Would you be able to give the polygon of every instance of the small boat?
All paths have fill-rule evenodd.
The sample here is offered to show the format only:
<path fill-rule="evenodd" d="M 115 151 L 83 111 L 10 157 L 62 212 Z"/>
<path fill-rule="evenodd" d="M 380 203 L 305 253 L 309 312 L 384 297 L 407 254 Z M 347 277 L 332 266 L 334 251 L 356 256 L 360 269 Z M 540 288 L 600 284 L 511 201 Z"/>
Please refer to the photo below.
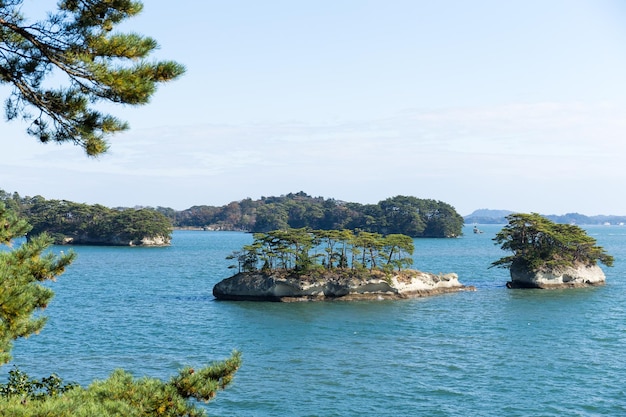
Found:
<path fill-rule="evenodd" d="M 476 227 L 478 226 L 474 226 L 473 233 L 476 234 L 481 234 L 484 232 Z"/>

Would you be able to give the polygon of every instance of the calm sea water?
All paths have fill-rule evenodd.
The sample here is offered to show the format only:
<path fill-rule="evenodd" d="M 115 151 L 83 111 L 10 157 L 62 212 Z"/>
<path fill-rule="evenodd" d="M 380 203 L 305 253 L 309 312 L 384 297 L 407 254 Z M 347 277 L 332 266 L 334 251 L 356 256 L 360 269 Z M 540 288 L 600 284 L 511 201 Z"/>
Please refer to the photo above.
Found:
<path fill-rule="evenodd" d="M 607 285 L 600 288 L 546 291 L 505 289 L 508 271 L 488 268 L 489 264 L 505 254 L 491 240 L 501 226 L 481 226 L 485 234 L 473 234 L 469 225 L 461 239 L 416 239 L 415 268 L 432 272 L 457 272 L 463 284 L 476 286 L 478 291 L 401 301 L 301 303 L 217 302 L 210 293 L 214 284 L 231 274 L 225 256 L 252 240 L 248 233 L 175 231 L 171 248 L 75 247 L 79 259 L 52 286 L 57 295 L 45 313 L 50 319 L 42 333 L 15 344 L 13 363 L 33 376 L 60 375 L 64 380 L 87 384 L 93 379 L 105 379 L 114 368 L 123 368 L 138 376 L 147 375 L 166 379 L 184 365 L 197 366 L 227 357 L 234 348 L 243 352 L 244 362 L 232 385 L 206 407 L 211 416 L 605 416 L 626 415 L 626 227 L 589 227 L 588 232 L 617 259 L 613 268 L 605 268 Z M 5 376 L 11 365 L 0 370 Z M 54 252 L 68 249 L 54 246 Z"/>

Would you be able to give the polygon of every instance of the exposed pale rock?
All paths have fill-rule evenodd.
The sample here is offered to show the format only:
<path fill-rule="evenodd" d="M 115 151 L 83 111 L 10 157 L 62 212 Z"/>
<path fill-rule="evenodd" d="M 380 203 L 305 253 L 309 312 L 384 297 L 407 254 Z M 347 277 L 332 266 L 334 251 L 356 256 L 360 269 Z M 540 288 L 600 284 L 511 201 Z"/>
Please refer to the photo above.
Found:
<path fill-rule="evenodd" d="M 424 296 L 474 289 L 462 285 L 454 273 L 439 275 L 417 271 L 405 271 L 400 275 L 386 275 L 381 272 L 336 272 L 330 271 L 314 277 L 278 272 L 269 274 L 258 272 L 241 273 L 223 280 L 214 286 L 213 294 L 219 300 L 291 301 L 327 300 L 340 299 L 345 300 L 368 299 L 398 299 Z"/>
<path fill-rule="evenodd" d="M 605 275 L 601 268 L 597 265 L 587 265 L 581 264 L 575 267 L 568 267 L 550 270 L 544 270 L 535 272 L 517 267 L 510 267 L 511 282 L 507 283 L 507 287 L 512 288 L 540 288 L 544 289 L 555 288 L 565 288 L 605 285 Z"/>
<path fill-rule="evenodd" d="M 162 235 L 158 235 L 158 236 L 147 237 L 143 237 L 140 241 L 140 245 L 143 246 L 166 246 L 170 244 L 170 238 Z M 132 247 L 132 243 L 131 241 L 131 245 Z"/>
<path fill-rule="evenodd" d="M 150 237 L 144 237 L 141 239 L 131 240 L 122 238 L 118 236 L 95 237 L 84 235 L 86 236 L 73 236 L 75 237 L 68 236 L 63 239 L 63 244 L 87 245 L 118 246 L 166 246 L 170 245 L 170 238 L 166 236 L 161 235 Z"/>

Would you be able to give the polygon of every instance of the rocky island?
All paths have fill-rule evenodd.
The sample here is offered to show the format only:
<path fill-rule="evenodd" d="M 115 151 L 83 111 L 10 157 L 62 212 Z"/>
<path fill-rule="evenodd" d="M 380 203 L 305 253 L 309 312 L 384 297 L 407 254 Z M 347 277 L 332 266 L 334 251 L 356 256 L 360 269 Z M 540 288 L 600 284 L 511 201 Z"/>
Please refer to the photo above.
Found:
<path fill-rule="evenodd" d="M 472 289 L 461 284 L 454 273 L 436 275 L 407 268 L 413 263 L 412 254 L 414 249 L 412 237 L 400 234 L 384 235 L 362 231 L 355 232 L 348 230 L 314 230 L 303 228 L 279 230 L 254 234 L 254 242 L 231 254 L 227 258 L 238 262 L 231 268 L 238 268 L 238 273 L 216 284 L 213 289 L 214 296 L 220 300 L 289 301 L 396 299 L 426 296 Z"/>
<path fill-rule="evenodd" d="M 304 301 L 350 300 L 402 299 L 428 296 L 474 289 L 461 284 L 454 273 L 436 275 L 431 273 L 409 270 L 389 275 L 381 271 L 370 271 L 357 272 L 349 270 L 341 272 L 329 272 L 307 275 L 301 275 L 287 272 L 283 273 L 241 272 L 214 285 L 213 295 L 219 300 L 254 301 L 279 301 L 283 302 Z"/>
<path fill-rule="evenodd" d="M 511 281 L 506 284 L 508 288 L 537 288 L 541 289 L 572 288 L 604 285 L 606 277 L 598 262 L 610 267 L 615 259 L 606 253 L 602 247 L 596 245 L 596 241 L 578 226 L 566 224 L 557 224 L 536 213 L 529 214 L 512 214 L 507 217 L 508 223 L 493 239 L 503 249 L 514 253 L 492 263 L 492 267 L 509 268 Z"/>

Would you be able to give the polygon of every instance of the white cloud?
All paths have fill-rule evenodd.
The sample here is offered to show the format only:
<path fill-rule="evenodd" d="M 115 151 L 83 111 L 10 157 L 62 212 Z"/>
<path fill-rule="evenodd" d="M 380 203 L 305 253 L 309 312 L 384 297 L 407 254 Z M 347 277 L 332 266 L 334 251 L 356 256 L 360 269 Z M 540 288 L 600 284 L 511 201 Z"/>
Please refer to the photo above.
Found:
<path fill-rule="evenodd" d="M 0 167 L 0 175 L 12 185 L 7 191 L 20 191 L 21 184 L 47 197 L 99 202 L 110 205 L 161 205 L 183 208 L 196 204 L 224 204 L 231 200 L 300 191 L 352 201 L 375 202 L 398 193 L 444 200 L 467 211 L 493 203 L 497 207 L 517 209 L 541 194 L 555 197 L 533 202 L 551 212 L 591 209 L 593 205 L 570 196 L 572 184 L 613 192 L 615 186 L 626 181 L 621 159 L 625 149 L 626 122 L 621 116 L 626 108 L 609 104 L 538 103 L 534 104 L 514 104 L 484 108 L 466 108 L 405 112 L 391 118 L 332 124 L 278 123 L 230 125 L 196 125 L 183 127 L 134 130 L 113 139 L 110 154 L 95 160 L 86 158 L 81 151 L 70 146 L 41 146 L 28 137 L 27 152 L 17 152 L 17 157 Z"/>

